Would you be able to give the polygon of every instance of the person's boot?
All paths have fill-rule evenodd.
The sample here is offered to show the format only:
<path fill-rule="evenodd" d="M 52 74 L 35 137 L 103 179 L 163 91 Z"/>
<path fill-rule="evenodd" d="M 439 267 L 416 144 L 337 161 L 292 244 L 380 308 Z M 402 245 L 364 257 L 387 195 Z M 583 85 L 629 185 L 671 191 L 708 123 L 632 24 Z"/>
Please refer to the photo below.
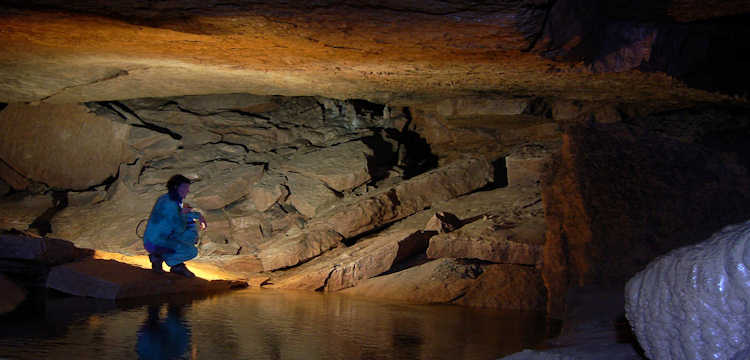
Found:
<path fill-rule="evenodd" d="M 163 273 L 164 271 L 162 267 L 162 264 L 163 260 L 161 256 L 157 254 L 149 254 L 149 259 L 151 263 L 151 270 L 156 273 Z"/>
<path fill-rule="evenodd" d="M 196 276 L 188 269 L 184 263 L 180 263 L 170 268 L 170 272 L 174 273 L 179 274 L 188 278 L 195 278 Z"/>

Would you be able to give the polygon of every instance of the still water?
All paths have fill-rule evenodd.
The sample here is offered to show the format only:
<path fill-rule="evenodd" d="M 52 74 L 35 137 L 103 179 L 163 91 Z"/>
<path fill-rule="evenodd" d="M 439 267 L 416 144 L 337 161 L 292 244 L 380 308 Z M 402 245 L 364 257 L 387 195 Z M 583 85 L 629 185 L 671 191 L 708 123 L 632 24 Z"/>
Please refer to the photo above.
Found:
<path fill-rule="evenodd" d="M 120 302 L 75 298 L 49 298 L 29 303 L 13 313 L 0 317 L 0 358 L 5 359 L 273 359 L 494 359 L 538 344 L 548 336 L 549 331 L 543 316 L 531 313 L 502 312 L 453 306 L 422 306 L 373 301 L 332 294 L 247 289 L 208 296 L 159 298 Z"/>

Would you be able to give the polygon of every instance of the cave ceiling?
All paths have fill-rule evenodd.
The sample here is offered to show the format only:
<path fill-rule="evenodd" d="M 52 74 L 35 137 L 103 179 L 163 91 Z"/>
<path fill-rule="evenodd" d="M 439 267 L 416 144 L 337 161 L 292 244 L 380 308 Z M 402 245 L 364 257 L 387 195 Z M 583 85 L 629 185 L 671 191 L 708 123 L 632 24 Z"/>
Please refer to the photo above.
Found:
<path fill-rule="evenodd" d="M 315 1 L 303 2 L 283 1 L 4 1 L 0 2 L 0 102 L 61 103 L 220 93 L 301 96 L 315 95 L 341 99 L 364 99 L 379 103 L 404 104 L 439 98 L 481 94 L 512 97 L 536 96 L 608 102 L 675 104 L 710 102 L 747 103 L 748 80 L 740 54 L 748 50 L 750 2 L 743 0 L 709 0 L 599 1 L 577 0 L 428 1 L 403 0 Z"/>

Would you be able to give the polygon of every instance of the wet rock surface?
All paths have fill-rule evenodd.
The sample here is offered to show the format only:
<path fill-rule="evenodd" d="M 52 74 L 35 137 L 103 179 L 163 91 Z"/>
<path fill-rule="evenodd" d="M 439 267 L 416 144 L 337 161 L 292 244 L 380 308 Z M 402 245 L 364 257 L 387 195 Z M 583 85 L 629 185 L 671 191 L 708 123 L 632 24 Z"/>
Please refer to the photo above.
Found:
<path fill-rule="evenodd" d="M 208 276 L 209 280 L 198 278 L 188 279 L 176 274 L 164 273 L 159 274 L 144 268 L 149 262 L 146 257 L 130 257 L 119 254 L 102 252 L 77 247 L 71 242 L 61 239 L 33 237 L 22 235 L 2 234 L 0 238 L 0 288 L 4 294 L 0 303 L 0 313 L 9 312 L 26 299 L 30 289 L 52 289 L 71 295 L 104 299 L 118 299 L 177 293 L 219 291 L 248 286 L 245 281 L 238 280 L 236 276 L 222 271 L 209 263 L 198 263 L 194 269 L 200 276 Z M 34 291 L 31 298 L 38 296 L 39 291 Z"/>
<path fill-rule="evenodd" d="M 47 287 L 72 295 L 106 299 L 119 299 L 171 293 L 216 291 L 227 290 L 237 287 L 245 287 L 245 283 L 240 281 L 218 280 L 211 281 L 198 278 L 189 279 L 177 274 L 156 274 L 149 270 L 136 267 L 112 260 L 92 259 L 55 266 L 50 269 L 46 284 Z"/>
<path fill-rule="evenodd" d="M 59 239 L 32 237 L 21 235 L 0 235 L 0 258 L 5 259 L 20 260 L 40 263 L 49 266 L 75 261 L 93 255 L 93 250 L 79 248 L 69 241 Z"/>

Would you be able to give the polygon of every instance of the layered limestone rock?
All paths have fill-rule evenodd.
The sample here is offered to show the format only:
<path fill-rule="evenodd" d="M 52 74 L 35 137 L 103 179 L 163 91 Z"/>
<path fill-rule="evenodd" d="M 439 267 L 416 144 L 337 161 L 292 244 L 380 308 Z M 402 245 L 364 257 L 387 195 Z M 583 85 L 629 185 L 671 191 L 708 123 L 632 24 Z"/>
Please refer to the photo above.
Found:
<path fill-rule="evenodd" d="M 541 261 L 542 250 L 546 228 L 543 217 L 532 217 L 525 219 L 520 223 L 515 223 L 495 217 L 486 217 L 468 224 L 453 232 L 437 235 L 431 238 L 427 250 L 427 256 L 434 259 L 445 257 L 477 259 L 502 264 L 517 264 L 534 266 Z"/>
<path fill-rule="evenodd" d="M 261 261 L 263 270 L 269 271 L 293 266 L 313 258 L 330 249 L 339 245 L 342 239 L 341 235 L 329 230 L 299 232 L 294 235 L 284 235 L 273 238 L 267 242 L 260 245 L 258 249 L 257 256 Z"/>
<path fill-rule="evenodd" d="M 291 172 L 318 179 L 334 190 L 340 192 L 350 190 L 368 181 L 371 177 L 368 167 L 368 157 L 374 157 L 373 150 L 359 140 L 342 144 L 307 153 L 298 153 L 292 156 L 287 163 L 282 164 L 282 169 Z"/>
<path fill-rule="evenodd" d="M 248 254 L 259 244 L 291 229 L 304 227 L 304 219 L 315 216 L 318 208 L 331 205 L 371 178 L 369 157 L 377 154 L 363 140 L 388 143 L 364 126 L 384 126 L 388 114 L 333 112 L 325 109 L 344 107 L 345 102 L 330 99 L 288 98 L 242 94 L 224 95 L 183 97 L 164 99 L 135 99 L 119 102 L 87 103 L 97 120 L 129 127 L 126 145 L 138 160 L 119 165 L 118 179 L 104 190 L 100 187 L 79 193 L 70 193 L 68 207 L 52 220 L 52 229 L 58 235 L 75 241 L 78 245 L 135 254 L 143 251 L 135 232 L 138 223 L 147 217 L 156 198 L 165 191 L 164 185 L 171 176 L 181 173 L 193 181 L 187 203 L 203 212 L 213 224 L 203 236 L 205 254 Z M 31 223 L 43 210 L 15 219 L 23 213 L 17 210 L 4 227 L 25 229 L 24 222 Z M 393 150 L 382 146 L 377 155 L 389 160 Z M 247 147 L 250 143 L 266 152 L 255 152 Z M 261 132 L 272 137 L 257 143 Z M 53 132 L 54 123 L 39 124 Z M 245 139 L 228 139 L 229 135 Z M 228 140 L 242 140 L 239 144 Z M 3 201 L 2 206 L 13 206 Z"/>
<path fill-rule="evenodd" d="M 421 304 L 450 303 L 479 307 L 487 307 L 512 310 L 541 311 L 546 306 L 544 286 L 538 273 L 531 269 L 526 269 L 509 265 L 492 265 L 484 266 L 454 259 L 443 258 L 397 272 L 361 281 L 357 286 L 343 290 L 342 294 L 379 299 L 387 299 Z"/>
<path fill-rule="evenodd" d="M 198 208 L 209 210 L 220 209 L 236 201 L 250 193 L 253 184 L 259 180 L 263 175 L 263 166 L 240 166 L 218 174 L 212 174 L 209 180 L 200 182 L 191 186 L 191 199 Z"/>
<path fill-rule="evenodd" d="M 399 272 L 362 281 L 357 287 L 344 290 L 341 293 L 376 299 L 389 299 L 421 304 L 436 303 L 448 303 L 465 295 L 475 281 L 482 273 L 481 266 L 474 264 L 467 264 L 451 259 L 439 259 L 425 264 L 407 269 Z"/>
<path fill-rule="evenodd" d="M 338 247 L 294 268 L 273 272 L 265 287 L 273 288 L 330 291 L 348 291 L 358 293 L 358 287 L 377 279 L 377 297 L 399 301 L 415 301 L 423 303 L 437 303 L 454 302 L 469 306 L 509 309 L 542 310 L 546 304 L 545 289 L 539 272 L 535 267 L 539 254 L 538 250 L 530 265 L 510 264 L 490 264 L 481 254 L 471 255 L 446 254 L 444 258 L 431 261 L 426 257 L 428 245 L 436 237 L 454 234 L 470 228 L 472 224 L 484 224 L 489 219 L 502 219 L 507 222 L 515 221 L 514 225 L 534 224 L 543 221 L 539 190 L 535 187 L 509 187 L 479 192 L 434 203 L 430 209 L 418 212 L 395 223 L 383 231 L 358 239 L 356 243 L 347 247 Z M 409 284 L 426 289 L 438 286 L 443 278 L 428 276 L 417 268 L 428 262 L 436 264 L 445 261 L 457 261 L 449 256 L 464 257 L 459 268 L 470 267 L 479 272 L 486 270 L 486 274 L 472 280 L 461 280 L 463 285 L 447 292 L 466 300 L 446 299 L 447 295 L 441 291 L 427 291 L 419 295 L 419 300 L 405 298 L 403 284 Z M 527 248 L 507 248 L 503 262 L 521 260 L 528 256 Z M 544 226 L 536 231 L 539 242 L 543 240 Z M 437 226 L 438 219 L 444 219 L 453 226 Z M 457 274 L 445 274 L 447 281 L 457 280 Z M 465 236 L 474 236 L 474 231 L 464 233 Z M 503 237 L 496 241 L 508 241 Z"/>
<path fill-rule="evenodd" d="M 312 222 L 310 226 L 318 226 L 329 227 L 345 237 L 349 238 L 408 216 L 429 207 L 437 202 L 451 199 L 477 189 L 492 181 L 493 173 L 492 167 L 486 159 L 479 157 L 477 158 L 466 158 L 462 161 L 457 161 L 449 165 L 420 175 L 392 187 L 376 191 L 364 197 L 336 207 L 322 214 Z"/>
<path fill-rule="evenodd" d="M 725 359 L 745 359 L 750 355 L 747 299 L 750 281 L 750 275 L 747 270 L 750 262 L 747 256 L 750 239 L 750 222 L 726 227 L 704 242 L 675 250 L 649 264 L 646 269 L 638 273 L 626 284 L 626 315 L 647 357 L 653 359 L 718 358 Z"/>
<path fill-rule="evenodd" d="M 339 199 L 335 193 L 321 181 L 315 178 L 295 173 L 288 173 L 286 176 L 290 194 L 288 200 L 299 212 L 307 217 L 314 217 L 317 213 L 319 208 L 329 205 Z"/>
<path fill-rule="evenodd" d="M 362 240 L 351 246 L 337 251 L 333 251 L 308 265 L 302 266 L 299 270 L 273 281 L 271 288 L 335 291 L 355 286 L 363 280 L 377 276 L 386 272 L 398 263 L 424 251 L 430 234 L 424 234 L 417 230 L 408 228 L 382 232 L 375 236 Z"/>

